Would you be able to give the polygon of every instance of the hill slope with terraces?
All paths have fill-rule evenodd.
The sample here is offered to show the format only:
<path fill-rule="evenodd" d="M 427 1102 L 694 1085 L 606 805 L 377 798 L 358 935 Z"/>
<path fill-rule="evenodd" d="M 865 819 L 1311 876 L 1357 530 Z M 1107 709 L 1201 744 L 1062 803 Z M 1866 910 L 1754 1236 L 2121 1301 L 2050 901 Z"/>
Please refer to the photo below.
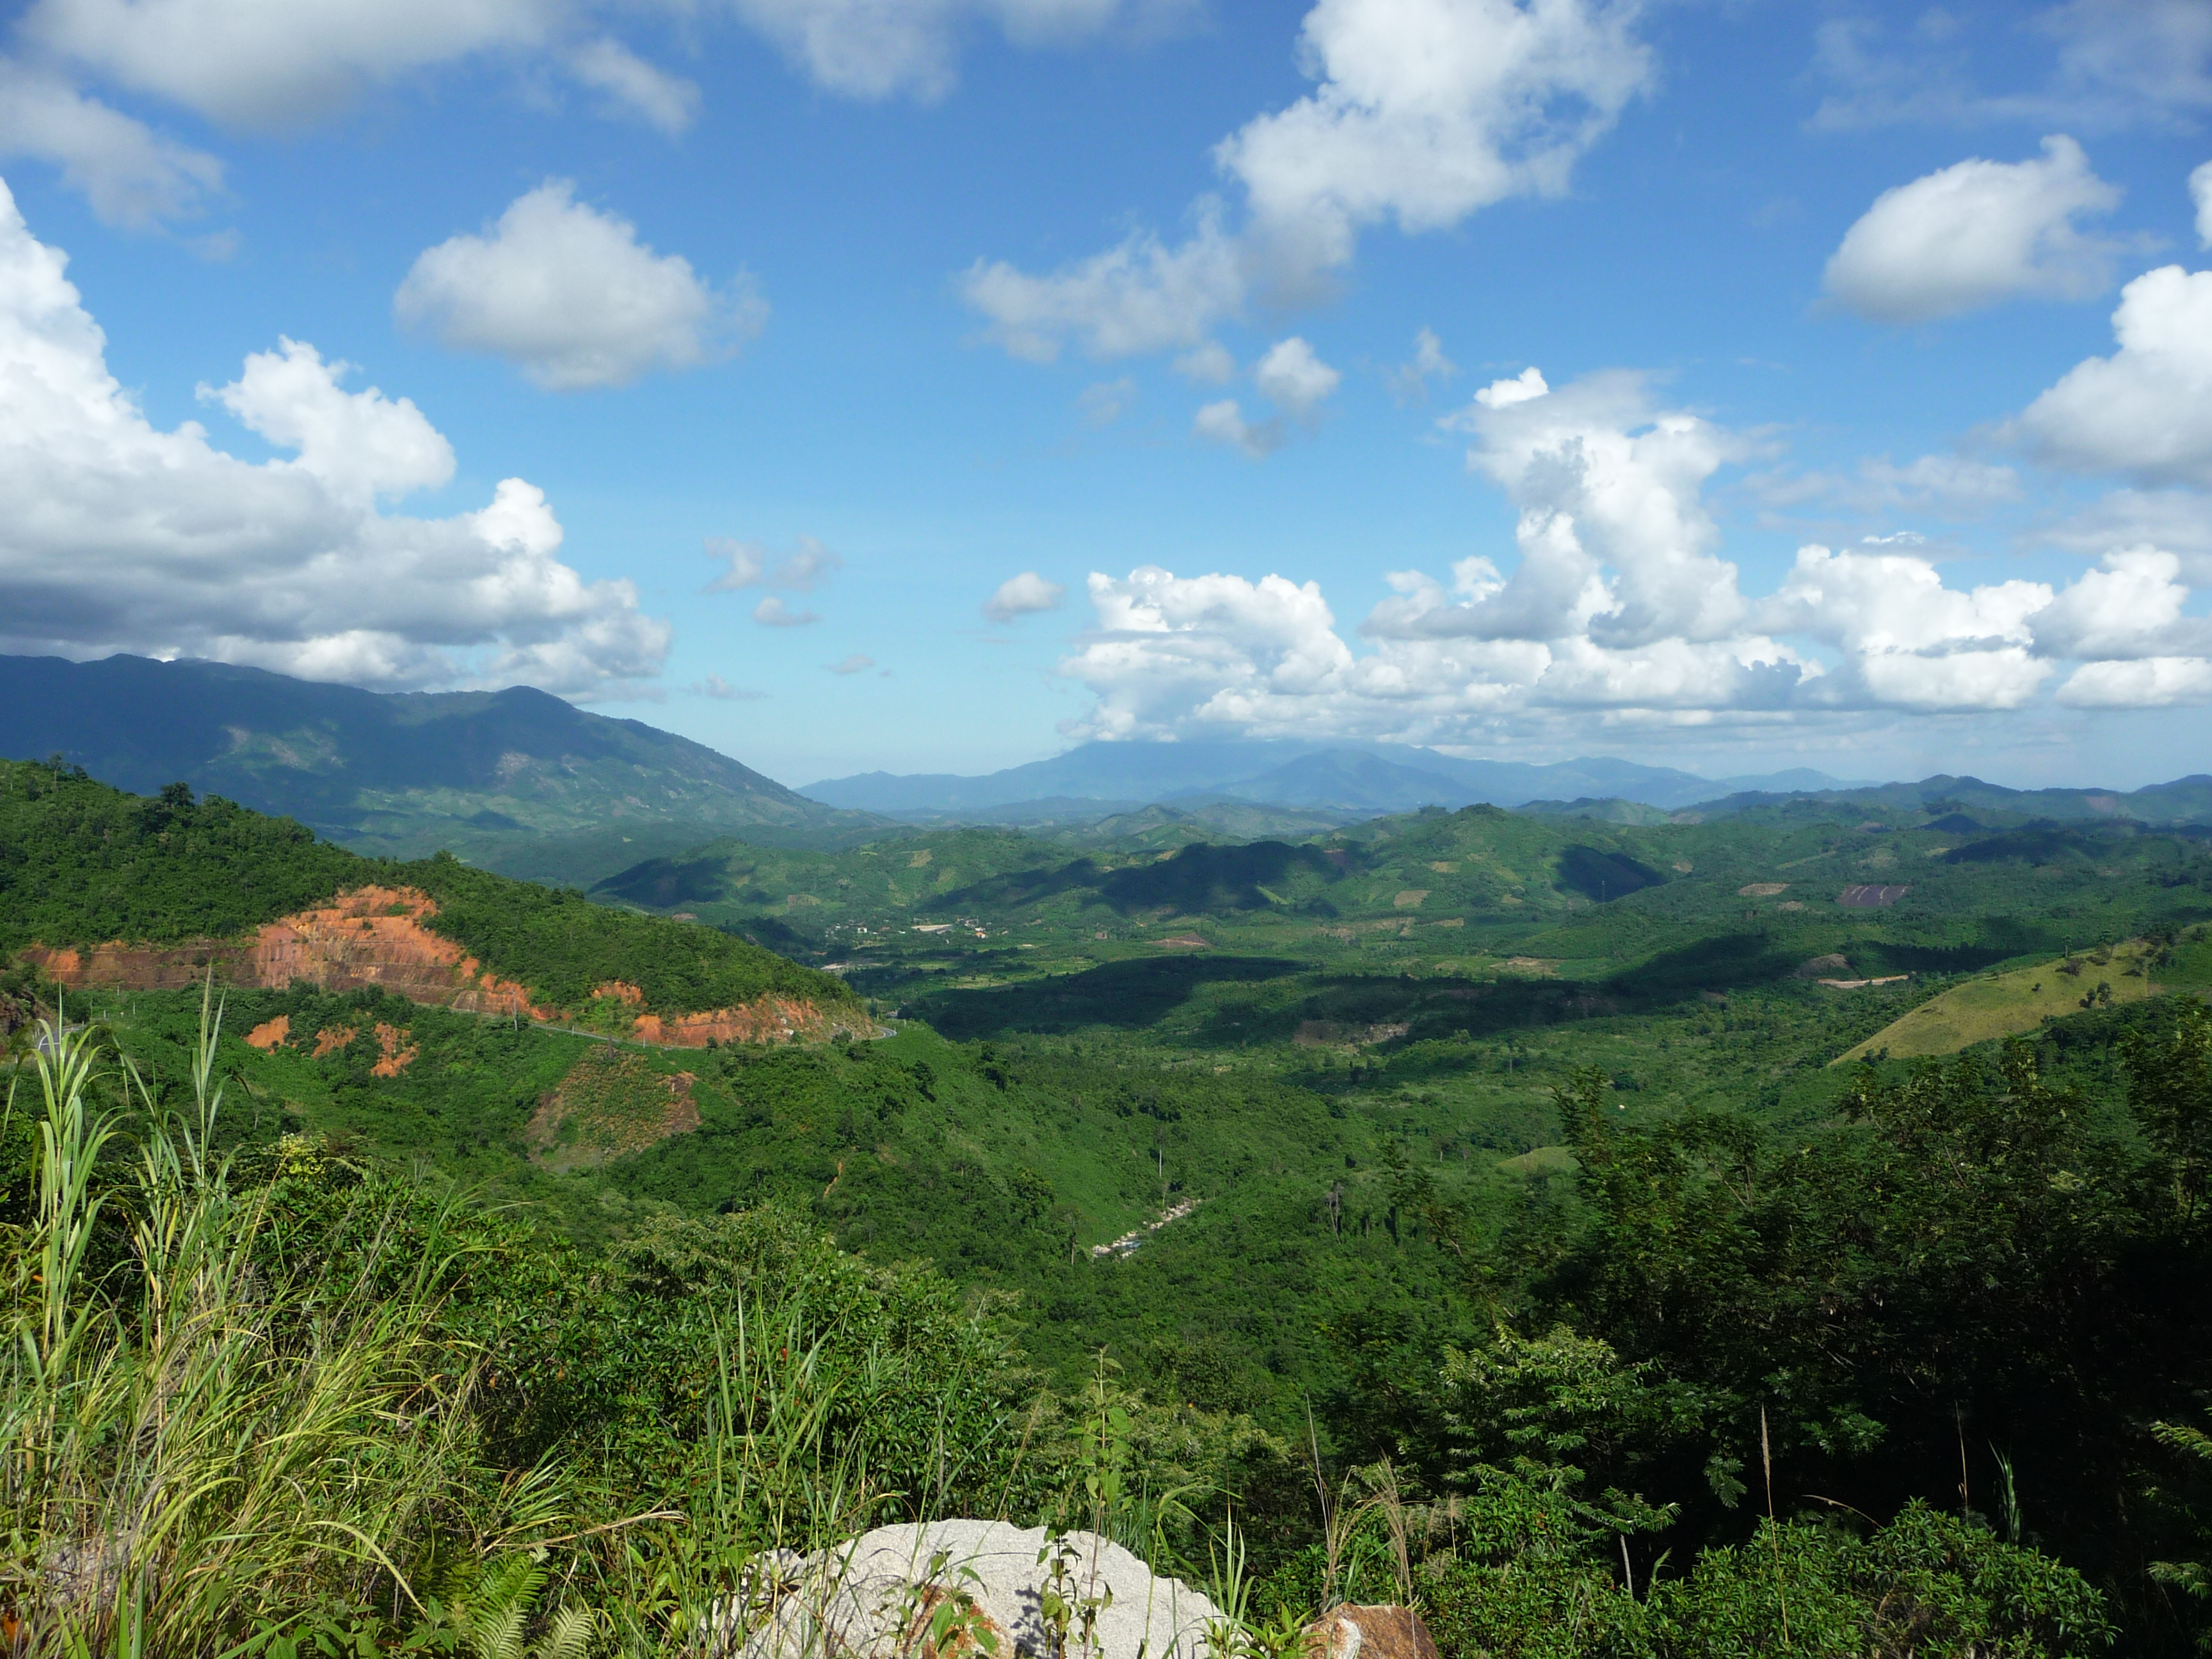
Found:
<path fill-rule="evenodd" d="M 113 790 L 68 765 L 0 763 L 0 957 L 32 962 L 62 987 L 162 989 L 196 984 L 211 970 L 220 983 L 270 990 L 302 983 L 327 991 L 375 989 L 454 1010 L 586 1027 L 647 1042 L 696 1048 L 714 1042 L 781 1041 L 869 1030 L 863 1009 L 842 982 L 711 928 L 609 909 L 570 895 L 475 870 L 447 855 L 408 863 L 363 858 L 318 840 L 306 827 L 174 786 L 150 799 Z"/>

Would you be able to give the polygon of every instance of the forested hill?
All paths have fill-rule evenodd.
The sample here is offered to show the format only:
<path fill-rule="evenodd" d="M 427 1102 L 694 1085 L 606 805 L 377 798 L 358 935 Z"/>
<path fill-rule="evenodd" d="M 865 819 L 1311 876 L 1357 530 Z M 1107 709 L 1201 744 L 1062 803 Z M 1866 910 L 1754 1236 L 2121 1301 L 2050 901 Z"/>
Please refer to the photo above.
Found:
<path fill-rule="evenodd" d="M 0 754 L 28 760 L 58 755 L 120 787 L 149 793 L 174 780 L 303 822 L 361 850 L 416 856 L 444 848 L 490 864 L 537 837 L 590 833 L 635 837 L 679 823 L 690 844 L 732 830 L 826 831 L 876 821 L 810 801 L 711 748 L 640 722 L 593 714 L 527 686 L 491 692 L 386 695 L 217 663 L 118 656 L 85 664 L 50 658 L 0 657 L 0 702 L 10 714 L 0 734 Z"/>
<path fill-rule="evenodd" d="M 83 951 L 115 942 L 134 948 L 88 966 L 123 983 L 173 976 L 182 947 L 205 941 L 242 941 L 278 922 L 319 962 L 353 961 L 356 975 L 386 983 L 400 969 L 453 969 L 462 951 L 547 1018 L 577 1013 L 611 998 L 629 1013 L 670 1017 L 740 1007 L 775 998 L 815 1011 L 827 1024 L 857 1025 L 862 1016 L 842 982 L 712 928 L 593 906 L 577 895 L 476 871 L 446 855 L 411 862 L 365 858 L 319 839 L 305 826 L 173 785 L 151 799 L 125 793 L 66 765 L 0 762 L 0 958 L 34 947 Z M 258 969 L 245 956 L 211 953 L 244 981 Z"/>

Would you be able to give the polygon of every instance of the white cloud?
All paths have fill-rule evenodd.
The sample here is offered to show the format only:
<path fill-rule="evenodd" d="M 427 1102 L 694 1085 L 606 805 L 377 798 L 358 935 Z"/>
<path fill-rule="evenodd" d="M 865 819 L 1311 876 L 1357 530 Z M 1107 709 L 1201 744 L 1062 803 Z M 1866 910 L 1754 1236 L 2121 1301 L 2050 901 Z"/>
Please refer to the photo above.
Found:
<path fill-rule="evenodd" d="M 1243 249 L 1219 228 L 1218 206 L 1204 204 L 1196 233 L 1179 247 L 1170 248 L 1151 234 L 1133 234 L 1115 247 L 1045 276 L 1029 276 L 1008 263 L 976 261 L 961 280 L 964 301 L 989 320 L 985 332 L 1012 356 L 1041 363 L 1053 362 L 1070 338 L 1093 358 L 1109 359 L 1193 347 L 1185 362 L 1212 368 L 1213 345 L 1205 338 L 1216 324 L 1241 312 L 1248 286 Z"/>
<path fill-rule="evenodd" d="M 1395 400 L 1401 404 L 1425 400 L 1429 380 L 1448 381 L 1458 374 L 1457 367 L 1443 352 L 1439 337 L 1431 328 L 1422 327 L 1416 335 L 1414 356 L 1407 362 L 1391 371 L 1387 378 Z"/>
<path fill-rule="evenodd" d="M 568 57 L 568 71 L 580 83 L 601 94 L 612 111 L 634 115 L 672 137 L 682 133 L 695 121 L 702 96 L 696 83 L 671 75 L 635 55 L 626 46 L 611 37 L 601 37 L 574 49 Z"/>
<path fill-rule="evenodd" d="M 57 166 L 68 186 L 83 192 L 102 222 L 135 229 L 196 215 L 222 186 L 222 166 L 214 156 L 164 139 L 137 121 L 82 94 L 55 77 L 0 57 L 0 159 L 27 156 Z"/>
<path fill-rule="evenodd" d="M 349 106 L 366 88 L 403 83 L 472 58 L 562 67 L 621 109 L 674 132 L 687 124 L 697 94 L 688 84 L 645 64 L 623 46 L 588 35 L 594 13 L 630 21 L 637 13 L 605 0 L 298 0 L 272 9 L 266 0 L 33 0 L 21 27 L 42 50 L 114 85 L 164 99 L 226 127 L 271 129 L 311 125 Z M 819 85 L 870 99 L 905 93 L 932 99 L 951 87 L 961 37 L 982 22 L 1022 45 L 1051 45 L 1118 28 L 1159 27 L 1186 9 L 1181 0 L 727 0 L 717 7 L 667 7 L 687 19 L 727 14 L 772 40 Z"/>
<path fill-rule="evenodd" d="M 1654 77 L 1651 53 L 1632 33 L 1639 6 L 1625 0 L 1318 0 L 1302 24 L 1298 56 L 1318 88 L 1283 110 L 1257 117 L 1215 148 L 1216 166 L 1242 189 L 1247 210 L 1242 230 L 1224 231 L 1218 204 L 1200 202 L 1195 233 L 1177 247 L 1139 233 L 1114 249 L 1040 277 L 1004 262 L 976 264 L 964 276 L 964 298 L 989 320 L 988 332 L 1013 355 L 1046 362 L 1071 338 L 1095 356 L 1111 356 L 1193 347 L 1256 294 L 1291 302 L 1312 300 L 1352 258 L 1358 233 L 1387 220 L 1407 234 L 1452 228 L 1474 211 L 1510 197 L 1556 195 L 1566 189 L 1573 166 Z"/>
<path fill-rule="evenodd" d="M 2212 271 L 2193 273 L 2169 265 L 2140 276 L 2126 286 L 2112 319 L 2119 349 L 2112 356 L 2085 360 L 2039 396 L 2018 419 L 2015 430 L 2043 459 L 2077 471 L 2120 472 L 2148 484 L 2212 484 Z"/>
<path fill-rule="evenodd" d="M 2212 162 L 2206 162 L 2195 168 L 2189 176 L 2189 188 L 2195 208 L 2195 225 L 2202 246 L 2212 249 Z"/>
<path fill-rule="evenodd" d="M 736 591 L 752 586 L 763 586 L 798 592 L 811 592 L 844 566 L 842 557 L 815 538 L 802 534 L 796 538 L 794 550 L 779 559 L 761 545 L 726 538 L 708 538 L 703 547 L 708 557 L 725 562 L 726 568 L 707 586 L 708 592 Z"/>
<path fill-rule="evenodd" d="M 1257 423 L 1248 422 L 1237 399 L 1224 399 L 1201 406 L 1194 417 L 1193 433 L 1202 439 L 1238 449 L 1250 459 L 1260 460 L 1282 447 L 1285 436 L 1280 418 Z"/>
<path fill-rule="evenodd" d="M 2078 668 L 2057 694 L 2060 702 L 2081 708 L 2154 708 L 2212 702 L 2212 661 L 2203 658 L 2152 658 L 2130 660 L 2091 662 Z"/>
<path fill-rule="evenodd" d="M 516 199 L 484 235 L 459 235 L 420 254 L 394 298 L 395 314 L 404 325 L 427 330 L 449 348 L 496 355 L 516 363 L 533 383 L 550 391 L 622 386 L 652 370 L 690 368 L 722 355 L 763 326 L 768 307 L 744 280 L 718 294 L 678 255 L 656 255 L 627 221 L 574 201 L 572 183 L 557 179 Z"/>
<path fill-rule="evenodd" d="M 2077 143 L 2057 135 L 2044 140 L 2045 158 L 2011 164 L 1971 159 L 1884 192 L 1848 232 L 1826 268 L 1825 286 L 1833 298 L 1863 317 L 1893 324 L 1924 323 L 2019 296 L 2087 299 L 2109 287 L 2116 244 L 2084 235 L 2074 221 L 2081 216 L 2110 213 L 2122 192 L 2096 178 Z"/>
<path fill-rule="evenodd" d="M 2212 623 L 2187 615 L 2186 560 L 2150 546 L 2118 550 L 2067 586 L 2021 579 L 1954 587 L 1911 532 L 1873 538 L 1854 550 L 1804 546 L 1776 592 L 1746 596 L 1701 496 L 1707 479 L 1748 446 L 1696 415 L 1655 407 L 1638 376 L 1609 372 L 1553 389 L 1534 370 L 1492 386 L 1443 424 L 1473 434 L 1468 462 L 1518 507 L 1518 560 L 1508 570 L 1479 554 L 1456 561 L 1445 580 L 1401 568 L 1356 631 L 1367 648 L 1354 652 L 1316 584 L 1217 572 L 1184 578 L 1154 566 L 1089 579 L 1097 622 L 1062 668 L 1094 693 L 1093 709 L 1066 728 L 1072 736 L 1126 738 L 1229 732 L 1452 743 L 1485 742 L 1510 729 L 1591 719 L 1632 726 L 1836 721 L 1883 710 L 1930 714 L 2021 709 L 2075 663 L 2066 699 L 2104 704 L 2194 696 L 2191 662 L 2212 656 Z M 1223 404 L 1214 435 L 1231 443 L 1250 433 L 1232 404 Z"/>
<path fill-rule="evenodd" d="M 344 107 L 362 88 L 489 50 L 526 50 L 544 45 L 556 31 L 561 9 L 550 0 L 296 0 L 274 12 L 256 0 L 34 0 L 20 25 L 27 38 L 114 83 L 177 103 L 222 125 L 262 128 L 304 125 Z"/>
<path fill-rule="evenodd" d="M 1176 359 L 1172 366 L 1176 373 L 1198 384 L 1220 386 L 1234 379 L 1237 372 L 1236 359 L 1218 342 L 1209 340 Z"/>
<path fill-rule="evenodd" d="M 1034 571 L 1024 571 L 1001 583 L 982 608 L 985 617 L 993 623 L 1003 624 L 1025 615 L 1044 613 L 1059 608 L 1066 591 L 1063 585 L 1048 580 Z"/>
<path fill-rule="evenodd" d="M 198 387 L 201 398 L 218 402 L 242 423 L 276 447 L 297 451 L 297 459 L 275 465 L 313 475 L 342 499 L 368 504 L 378 496 L 396 497 L 448 483 L 455 469 L 452 447 L 409 398 L 389 401 L 374 386 L 359 392 L 347 392 L 337 384 L 356 368 L 341 361 L 325 364 L 313 346 L 280 337 L 279 352 L 250 354 L 239 380 L 220 388 Z"/>
<path fill-rule="evenodd" d="M 1931 562 L 1907 553 L 1834 553 L 1823 546 L 1803 547 L 1780 590 L 1758 609 L 1759 624 L 1774 632 L 1807 635 L 1843 649 L 1844 665 L 1818 689 L 1820 698 L 1841 705 L 1868 702 L 1924 710 L 2016 708 L 2032 696 L 2051 669 L 2033 654 L 2030 617 L 2052 602 L 2052 590 L 2045 584 L 2016 580 L 1963 591 L 1947 587 Z"/>
<path fill-rule="evenodd" d="M 1553 392 L 1533 368 L 1516 380 L 1497 382 L 1445 423 L 1475 434 L 1468 463 L 1500 485 L 1522 514 L 1516 534 L 1524 558 L 1512 581 L 1463 609 L 1469 631 L 1557 638 L 1585 625 L 1602 645 L 1629 647 L 1674 635 L 1696 642 L 1729 638 L 1745 615 L 1735 566 L 1713 556 L 1719 532 L 1699 500 L 1703 483 L 1722 464 L 1742 453 L 1740 441 L 1693 414 L 1652 410 L 1640 377 L 1610 372 Z M 1601 564 L 1620 573 L 1610 583 L 1599 577 Z"/>
<path fill-rule="evenodd" d="M 771 595 L 763 599 L 752 611 L 753 620 L 761 625 L 773 627 L 799 627 L 819 623 L 822 619 L 818 614 L 808 610 L 793 610 L 779 596 Z"/>
<path fill-rule="evenodd" d="M 1222 725 L 1259 731 L 1327 721 L 1310 704 L 1329 696 L 1351 659 L 1316 583 L 1297 586 L 1273 574 L 1255 584 L 1231 574 L 1180 580 L 1166 570 L 1147 565 L 1119 582 L 1094 572 L 1088 582 L 1099 627 L 1063 670 L 1091 688 L 1098 702 L 1080 728 L 1085 736 L 1121 738 L 1162 735 L 1188 726 Z"/>
<path fill-rule="evenodd" d="M 829 665 L 829 672 L 842 676 L 848 676 L 859 673 L 876 665 L 874 659 L 864 654 L 853 653 L 834 665 Z"/>
<path fill-rule="evenodd" d="M 2212 621 L 2182 615 L 2191 591 L 2181 580 L 2182 561 L 2172 553 L 2147 545 L 2107 551 L 2100 568 L 2084 574 L 2032 617 L 2035 642 L 2043 653 L 2060 658 L 2130 660 L 2212 653 Z"/>
<path fill-rule="evenodd" d="M 1474 393 L 1474 402 L 1485 409 L 1501 410 L 1547 395 L 1550 389 L 1540 370 L 1532 365 L 1516 377 L 1495 381 Z"/>
<path fill-rule="evenodd" d="M 1097 383 L 1085 388 L 1076 400 L 1078 409 L 1082 412 L 1086 423 L 1095 428 L 1109 426 L 1124 413 L 1137 395 L 1137 384 L 1132 377 L 1123 376 L 1111 381 Z"/>
<path fill-rule="evenodd" d="M 198 424 L 155 428 L 106 370 L 104 337 L 64 276 L 65 257 L 33 238 L 3 185 L 0 191 L 0 496 L 10 503 L 0 535 L 0 650 L 93 656 L 122 649 L 160 656 L 189 654 L 386 688 L 528 682 L 554 691 L 589 696 L 659 672 L 671 638 L 667 624 L 643 616 L 628 581 L 589 582 L 557 558 L 563 532 L 540 491 L 518 477 L 503 481 L 486 508 L 436 520 L 380 512 L 375 499 L 442 482 L 452 471 L 451 449 L 410 402 L 340 387 L 343 369 L 297 342 L 249 359 L 239 380 L 208 395 L 295 458 L 255 465 L 216 449 Z"/>
<path fill-rule="evenodd" d="M 1341 374 L 1321 361 L 1305 339 L 1294 336 L 1276 343 L 1254 366 L 1255 385 L 1285 414 L 1295 419 L 1309 419 L 1340 384 Z"/>
<path fill-rule="evenodd" d="M 1571 0 L 1319 0 L 1301 27 L 1300 61 L 1322 85 L 1285 110 L 1257 118 L 1216 149 L 1218 163 L 1246 186 L 1258 240 L 1285 261 L 1290 282 L 1348 263 L 1358 229 L 1389 219 L 1408 234 L 1449 228 L 1480 209 L 1513 196 L 1559 194 L 1565 189 L 1574 163 L 1652 78 L 1651 54 L 1632 33 L 1636 6 Z"/>

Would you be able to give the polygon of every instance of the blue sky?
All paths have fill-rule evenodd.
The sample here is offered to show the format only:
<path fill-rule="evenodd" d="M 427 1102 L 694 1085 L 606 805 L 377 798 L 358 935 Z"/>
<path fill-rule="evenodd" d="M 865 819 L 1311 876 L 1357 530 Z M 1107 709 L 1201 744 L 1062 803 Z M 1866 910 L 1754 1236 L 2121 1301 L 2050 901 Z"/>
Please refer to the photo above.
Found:
<path fill-rule="evenodd" d="M 0 64 L 0 649 L 208 655 L 394 690 L 528 682 L 702 738 L 789 782 L 860 770 L 988 770 L 1081 740 L 1237 734 L 1401 739 L 1530 759 L 1607 752 L 1729 774 L 1805 763 L 1856 777 L 1965 770 L 2008 781 L 2132 784 L 2206 769 L 2212 684 L 2212 7 L 2171 1 L 1945 8 L 1480 0 L 1322 0 L 1311 9 L 1138 0 L 39 0 L 16 11 Z"/>

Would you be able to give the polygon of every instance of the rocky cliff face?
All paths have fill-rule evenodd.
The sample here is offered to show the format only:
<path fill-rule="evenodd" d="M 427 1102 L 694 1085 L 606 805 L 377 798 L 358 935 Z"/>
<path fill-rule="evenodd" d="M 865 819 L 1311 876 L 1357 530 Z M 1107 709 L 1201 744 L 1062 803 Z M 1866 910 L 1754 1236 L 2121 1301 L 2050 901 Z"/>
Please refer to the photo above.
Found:
<path fill-rule="evenodd" d="M 485 969 L 458 945 L 422 925 L 438 912 L 435 902 L 419 890 L 368 885 L 342 892 L 327 904 L 265 923 L 247 937 L 155 946 L 117 941 L 85 949 L 33 946 L 21 954 L 66 988 L 180 989 L 198 985 L 211 967 L 222 984 L 281 989 L 303 981 L 331 993 L 373 988 L 457 1011 L 561 1023 L 573 1012 L 534 1003 L 526 988 Z M 734 1008 L 663 1013 L 648 1009 L 637 988 L 610 983 L 599 990 L 631 1018 L 634 1039 L 659 1045 L 703 1048 L 708 1043 L 823 1039 L 854 1027 L 850 1018 L 796 999 L 770 995 Z"/>

